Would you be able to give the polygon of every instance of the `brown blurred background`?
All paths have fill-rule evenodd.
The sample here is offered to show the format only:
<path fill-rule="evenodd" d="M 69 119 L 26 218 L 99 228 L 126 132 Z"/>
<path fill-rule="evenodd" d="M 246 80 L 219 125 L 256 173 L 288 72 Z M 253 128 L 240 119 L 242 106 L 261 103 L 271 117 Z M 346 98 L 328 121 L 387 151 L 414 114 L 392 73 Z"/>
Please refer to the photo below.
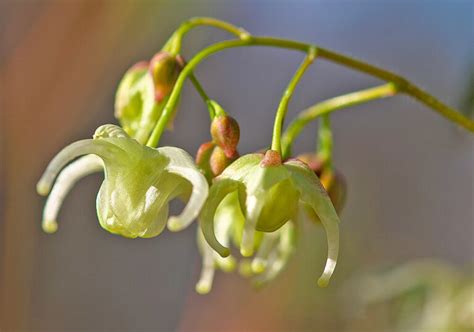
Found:
<path fill-rule="evenodd" d="M 113 121 L 113 94 L 121 77 L 131 64 L 154 55 L 181 21 L 193 16 L 213 16 L 241 25 L 253 33 L 306 40 L 361 58 L 402 74 L 456 108 L 461 106 L 468 91 L 469 75 L 474 57 L 474 3 L 470 1 L 183 1 L 85 1 L 0 1 L 0 260 L 0 329 L 12 330 L 189 330 L 270 331 L 283 330 L 320 331 L 351 329 L 345 321 L 338 289 L 357 271 L 381 263 L 398 263 L 422 257 L 433 257 L 461 265 L 473 262 L 473 165 L 473 137 L 414 101 L 402 96 L 337 113 L 333 118 L 337 167 L 346 175 L 349 185 L 349 197 L 343 215 L 341 259 L 330 288 L 317 289 L 315 279 L 322 269 L 326 250 L 324 233 L 318 228 L 308 226 L 289 268 L 272 284 L 257 293 L 239 276 L 218 273 L 212 294 L 198 297 L 193 291 L 201 261 L 195 245 L 195 226 L 178 234 L 165 233 L 154 239 L 133 241 L 107 234 L 100 228 L 95 215 L 95 196 L 102 176 L 92 176 L 80 182 L 69 195 L 60 213 L 60 231 L 54 235 L 43 234 L 39 226 L 44 200 L 35 193 L 35 183 L 53 155 L 70 142 L 90 136 L 98 125 Z M 220 102 L 242 124 L 241 152 L 249 152 L 270 144 L 273 115 L 282 91 L 302 56 L 290 51 L 256 48 L 227 51 L 206 61 L 196 72 L 211 96 Z M 291 114 L 324 98 L 377 84 L 376 80 L 323 61 L 306 75 L 291 104 Z M 166 135 L 162 143 L 181 147 L 194 154 L 199 144 L 208 139 L 206 108 L 189 84 L 183 93 L 174 133 Z M 186 38 L 184 52 L 187 59 L 203 46 L 229 36 L 203 27 Z M 314 149 L 314 124 L 298 140 L 297 153 Z"/>

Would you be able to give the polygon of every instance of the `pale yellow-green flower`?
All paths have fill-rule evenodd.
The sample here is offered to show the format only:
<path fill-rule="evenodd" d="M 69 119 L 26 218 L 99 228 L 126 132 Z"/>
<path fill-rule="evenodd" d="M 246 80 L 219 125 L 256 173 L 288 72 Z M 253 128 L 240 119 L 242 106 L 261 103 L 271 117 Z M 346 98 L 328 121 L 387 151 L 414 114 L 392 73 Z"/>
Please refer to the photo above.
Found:
<path fill-rule="evenodd" d="M 254 240 L 254 248 L 256 253 L 253 258 L 240 260 L 239 265 L 239 273 L 246 277 L 250 277 L 255 286 L 261 286 L 274 279 L 283 269 L 286 265 L 296 245 L 296 224 L 293 222 L 288 222 L 275 232 L 266 233 L 257 231 Z M 236 247 L 240 247 L 245 220 L 239 205 L 237 193 L 235 192 L 226 196 L 219 205 L 216 211 L 214 219 L 216 238 L 222 243 L 228 247 L 232 242 Z M 211 289 L 216 268 L 225 272 L 230 272 L 234 270 L 237 264 L 234 256 L 221 257 L 217 252 L 212 249 L 206 241 L 200 229 L 198 229 L 197 243 L 203 259 L 200 278 L 196 286 L 196 291 L 201 294 L 207 294 Z"/>
<path fill-rule="evenodd" d="M 186 227 L 196 218 L 208 195 L 208 185 L 205 178 L 195 166 L 190 156 L 183 150 L 173 147 L 150 148 L 129 137 L 122 128 L 112 125 L 105 125 L 97 128 L 93 139 L 86 139 L 73 143 L 62 150 L 50 163 L 37 185 L 38 193 L 45 196 L 49 194 L 43 213 L 43 229 L 47 232 L 54 232 L 57 228 L 57 216 L 63 200 L 76 181 L 90 173 L 103 169 L 105 177 L 97 197 L 97 212 L 100 225 L 109 232 L 131 238 L 140 237 L 146 238 L 155 236 L 161 233 L 167 223 L 170 230 L 177 231 Z M 181 215 L 168 218 L 168 202 L 177 197 L 181 198 L 188 202 Z M 67 166 L 69 162 L 82 155 L 88 155 Z"/>
<path fill-rule="evenodd" d="M 278 230 L 290 221 L 296 221 L 302 208 L 309 206 L 317 214 L 327 234 L 328 250 L 328 257 L 324 271 L 318 283 L 321 287 L 327 285 L 336 265 L 339 247 L 339 218 L 327 194 L 314 172 L 305 164 L 297 160 L 290 160 L 282 163 L 280 156 L 276 151 L 268 150 L 265 155 L 259 154 L 249 154 L 238 159 L 233 163 L 219 176 L 215 180 L 211 187 L 208 198 L 200 215 L 200 223 L 204 237 L 210 246 L 223 257 L 229 256 L 230 252 L 229 248 L 221 243 L 215 233 L 215 215 L 221 203 L 228 195 L 233 194 L 237 195 L 234 205 L 240 210 L 245 219 L 243 227 L 240 249 L 242 256 L 249 257 L 253 255 L 255 247 L 255 236 L 256 232 L 270 233 Z"/>

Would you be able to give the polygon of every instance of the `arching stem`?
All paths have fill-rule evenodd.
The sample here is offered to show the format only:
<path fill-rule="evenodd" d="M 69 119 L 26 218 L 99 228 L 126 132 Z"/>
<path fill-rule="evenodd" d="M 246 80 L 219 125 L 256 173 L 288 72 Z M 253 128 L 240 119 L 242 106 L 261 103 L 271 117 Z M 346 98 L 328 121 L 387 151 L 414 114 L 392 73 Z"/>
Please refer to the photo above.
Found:
<path fill-rule="evenodd" d="M 321 116 L 319 129 L 318 132 L 318 146 L 317 153 L 320 158 L 324 161 L 325 167 L 332 169 L 333 167 L 332 159 L 333 151 L 333 137 L 331 127 L 330 116 L 329 114 L 325 114 Z"/>
<path fill-rule="evenodd" d="M 281 133 L 284 121 L 287 111 L 289 102 L 299 81 L 300 81 L 305 72 L 313 62 L 316 57 L 316 48 L 310 48 L 307 55 L 301 64 L 291 80 L 288 85 L 282 97 L 277 110 L 274 123 L 273 133 L 272 140 L 271 149 L 281 154 Z"/>
<path fill-rule="evenodd" d="M 393 96 L 398 92 L 396 85 L 392 83 L 382 85 L 346 94 L 323 101 L 299 113 L 296 118 L 292 121 L 285 131 L 282 137 L 282 147 L 283 151 L 282 155 L 283 159 L 289 158 L 291 155 L 292 144 L 296 138 L 307 124 L 311 122 L 320 116 L 330 113 L 337 110 L 361 104 L 373 100 Z"/>
<path fill-rule="evenodd" d="M 150 138 L 146 144 L 155 147 L 158 143 L 161 136 L 169 120 L 176 103 L 185 80 L 196 66 L 202 61 L 211 55 L 226 49 L 247 46 L 268 46 L 298 50 L 307 53 L 309 49 L 314 47 L 316 49 L 318 56 L 368 74 L 384 80 L 390 81 L 395 86 L 397 91 L 407 94 L 415 98 L 446 118 L 472 132 L 474 132 L 474 122 L 455 110 L 451 108 L 398 75 L 355 59 L 345 56 L 323 48 L 300 42 L 289 40 L 266 37 L 256 37 L 248 36 L 239 40 L 232 40 L 216 43 L 202 50 L 188 63 L 180 74 L 170 97 L 164 109 L 163 114 L 157 123 Z"/>

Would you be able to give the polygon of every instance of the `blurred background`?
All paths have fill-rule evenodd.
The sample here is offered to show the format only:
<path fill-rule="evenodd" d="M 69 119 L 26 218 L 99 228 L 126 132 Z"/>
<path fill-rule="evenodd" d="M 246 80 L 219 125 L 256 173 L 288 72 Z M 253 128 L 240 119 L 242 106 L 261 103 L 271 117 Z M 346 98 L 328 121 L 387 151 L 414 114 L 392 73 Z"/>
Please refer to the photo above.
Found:
<path fill-rule="evenodd" d="M 98 125 L 116 122 L 113 116 L 114 92 L 124 72 L 137 61 L 151 58 L 183 20 L 195 16 L 213 16 L 241 26 L 258 35 L 271 35 L 307 41 L 348 54 L 399 73 L 456 108 L 469 112 L 474 60 L 474 2 L 469 0 L 419 1 L 183 1 L 111 1 L 28 1 L 2 0 L 0 9 L 0 330 L 83 330 L 274 331 L 379 331 L 386 326 L 382 316 L 365 312 L 356 324 L 344 311 L 353 299 L 343 295 L 346 283 L 361 271 L 385 264 L 396 265 L 419 259 L 434 258 L 461 268 L 473 263 L 474 247 L 473 173 L 474 159 L 473 135 L 459 129 L 419 103 L 402 95 L 336 113 L 333 117 L 336 165 L 346 177 L 349 188 L 347 204 L 342 214 L 342 246 L 337 269 L 329 288 L 319 289 L 314 281 L 321 271 L 326 255 L 325 234 L 321 228 L 307 226 L 286 272 L 265 288 L 256 292 L 247 281 L 236 274 L 217 273 L 213 291 L 206 297 L 193 292 L 201 262 L 195 243 L 195 226 L 180 233 L 165 233 L 153 239 L 134 241 L 108 234 L 100 228 L 95 211 L 95 199 L 102 177 L 96 174 L 78 183 L 66 200 L 59 217 L 60 229 L 55 235 L 45 235 L 39 227 L 44 200 L 35 193 L 35 184 L 50 159 L 65 145 L 82 138 L 90 137 Z M 226 51 L 205 61 L 195 72 L 206 89 L 241 125 L 241 153 L 250 152 L 270 144 L 273 118 L 281 94 L 303 55 L 296 52 L 259 47 Z M 291 103 L 289 118 L 305 107 L 332 96 L 378 84 L 377 80 L 321 60 L 306 74 Z M 194 154 L 201 143 L 209 140 L 207 111 L 193 87 L 186 84 L 173 134 L 168 132 L 161 143 L 181 147 Z M 202 47 L 230 36 L 210 28 L 199 28 L 187 36 L 183 53 L 188 59 Z M 295 153 L 314 150 L 316 125 L 312 125 L 299 138 Z"/>

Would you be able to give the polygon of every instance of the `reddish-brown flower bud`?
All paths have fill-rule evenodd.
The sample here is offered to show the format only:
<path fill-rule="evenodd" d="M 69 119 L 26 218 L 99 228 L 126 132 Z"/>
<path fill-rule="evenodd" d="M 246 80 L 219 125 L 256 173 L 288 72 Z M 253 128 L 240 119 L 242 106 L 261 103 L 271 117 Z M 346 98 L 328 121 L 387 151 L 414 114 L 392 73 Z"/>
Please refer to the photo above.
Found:
<path fill-rule="evenodd" d="M 196 156 L 196 162 L 199 166 L 200 164 L 208 162 L 211 154 L 215 145 L 213 142 L 206 142 L 201 145 L 198 150 Z"/>
<path fill-rule="evenodd" d="M 196 163 L 199 168 L 209 182 L 212 180 L 213 176 L 212 171 L 210 165 L 210 161 L 211 155 L 216 145 L 212 142 L 206 142 L 201 145 L 198 150 L 196 154 Z"/>
<path fill-rule="evenodd" d="M 232 158 L 228 158 L 225 154 L 223 149 L 218 146 L 213 142 L 206 142 L 201 145 L 198 150 L 196 156 L 196 163 L 203 173 L 208 181 L 211 182 L 213 178 L 221 174 L 227 166 L 231 164 L 234 160 L 238 158 L 238 152 Z"/>
<path fill-rule="evenodd" d="M 225 169 L 233 160 L 229 159 L 225 154 L 224 150 L 218 146 L 216 146 L 213 150 L 210 159 L 210 166 L 212 173 L 214 177 L 220 175 Z"/>
<path fill-rule="evenodd" d="M 216 116 L 212 122 L 211 127 L 211 135 L 214 141 L 218 146 L 222 148 L 227 158 L 235 159 L 237 151 L 237 146 L 239 142 L 240 134 L 240 129 L 238 124 L 236 120 L 231 117 L 227 115 L 222 115 L 220 116 Z"/>
<path fill-rule="evenodd" d="M 196 154 L 196 163 L 201 171 L 209 182 L 210 183 L 212 179 L 221 174 L 233 161 L 239 157 L 239 154 L 236 152 L 232 158 L 228 158 L 225 154 L 223 149 L 215 144 L 214 142 L 206 142 L 201 145 L 198 150 Z"/>
<path fill-rule="evenodd" d="M 154 84 L 156 102 L 161 102 L 172 90 L 180 72 L 184 66 L 184 62 L 183 57 L 171 55 L 170 53 L 163 51 L 159 51 L 151 60 L 149 66 L 149 71 L 152 76 Z"/>

